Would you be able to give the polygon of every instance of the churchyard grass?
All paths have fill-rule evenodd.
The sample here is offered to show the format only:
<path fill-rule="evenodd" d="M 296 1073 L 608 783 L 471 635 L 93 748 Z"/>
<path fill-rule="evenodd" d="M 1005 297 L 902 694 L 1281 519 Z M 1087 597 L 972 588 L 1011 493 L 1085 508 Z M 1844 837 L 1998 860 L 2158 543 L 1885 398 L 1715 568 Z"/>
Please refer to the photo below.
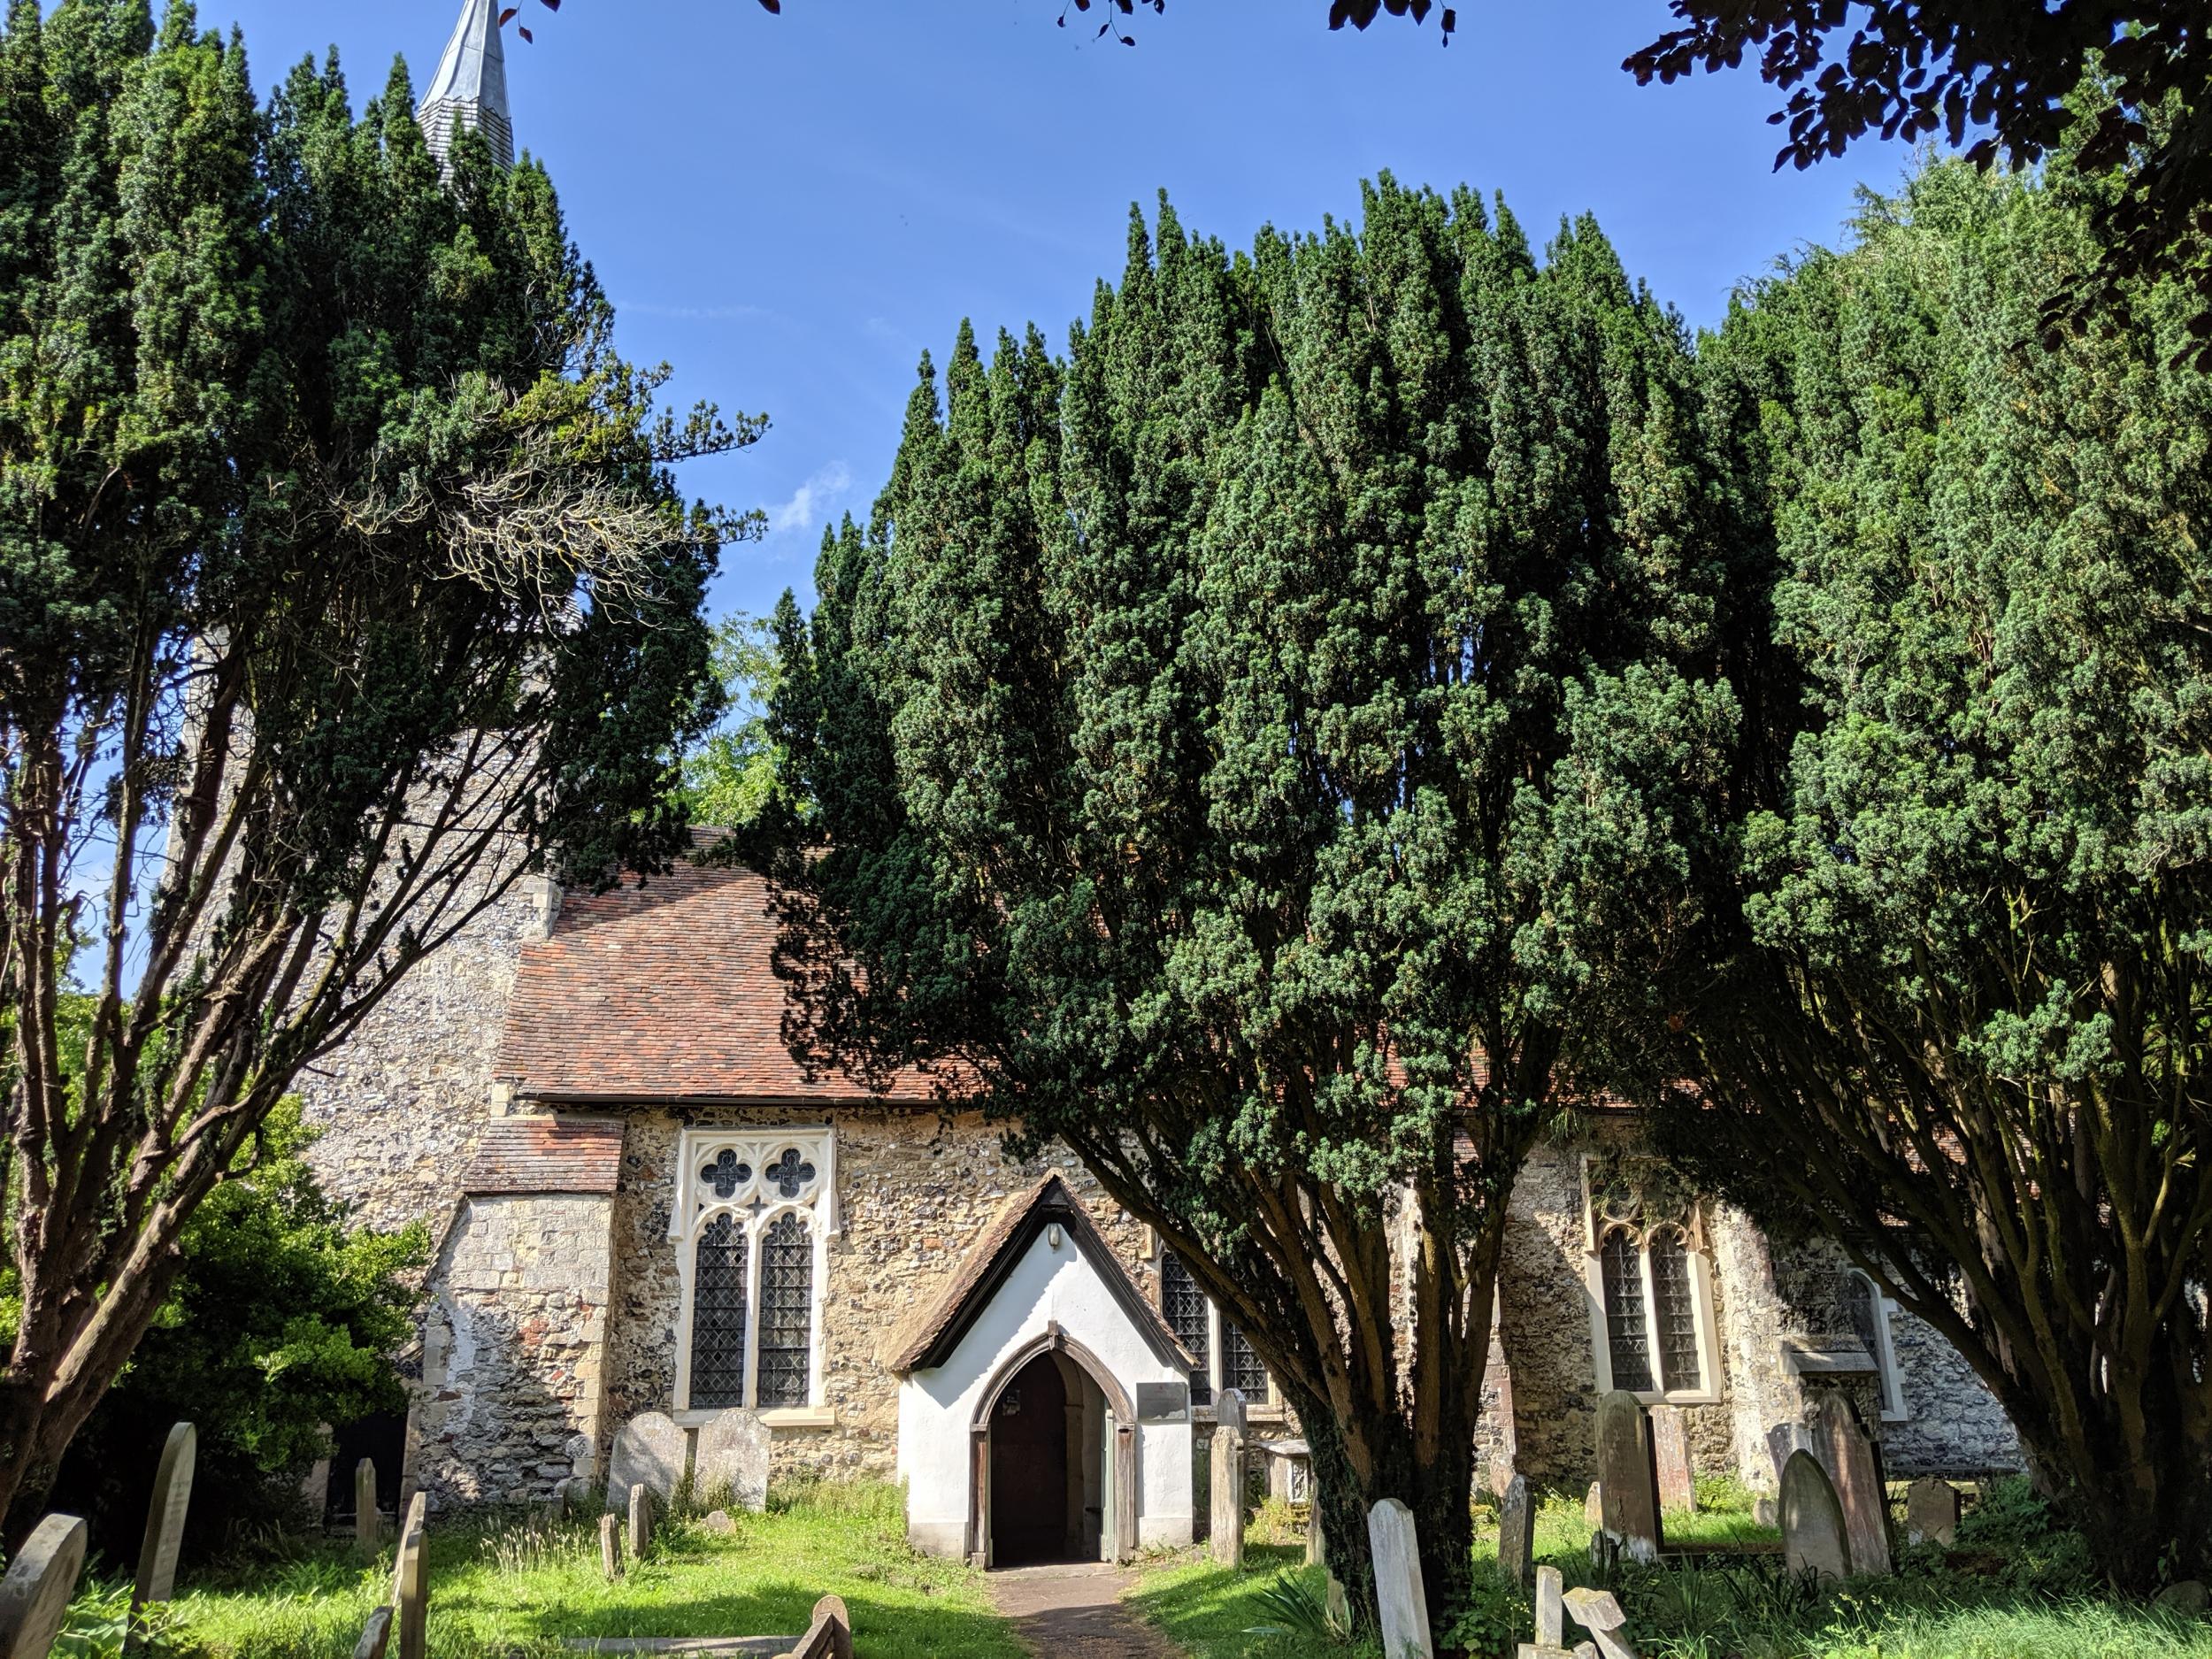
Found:
<path fill-rule="evenodd" d="M 795 1635 L 805 1630 L 815 1599 L 829 1592 L 845 1598 L 864 1653 L 874 1659 L 1019 1659 L 1023 1652 L 970 1568 L 916 1556 L 905 1545 L 900 1489 L 876 1483 L 839 1483 L 777 1492 L 765 1515 L 735 1514 L 736 1532 L 721 1536 L 681 1516 L 664 1518 L 645 1561 L 626 1563 L 623 1578 L 611 1584 L 600 1575 L 595 1511 L 550 1531 L 518 1521 L 433 1524 L 429 1532 L 429 1649 L 441 1659 L 535 1659 L 558 1652 L 565 1637 Z M 172 1651 L 196 1659 L 349 1659 L 365 1619 L 389 1594 L 390 1557 L 365 1569 L 344 1542 L 315 1543 L 288 1561 L 238 1563 L 186 1584 L 173 1606 Z"/>
<path fill-rule="evenodd" d="M 1320 1599 L 1325 1592 L 1326 1575 L 1322 1569 L 1305 1567 L 1303 1546 L 1265 1541 L 1276 1530 L 1264 1513 L 1248 1530 L 1243 1570 L 1233 1573 L 1212 1564 L 1203 1548 L 1152 1558 L 1145 1566 L 1128 1599 L 1134 1611 L 1198 1659 L 1375 1659 L 1379 1647 L 1358 1647 L 1311 1637 L 1254 1635 L 1253 1630 L 1273 1622 L 1263 1600 L 1269 1587 L 1286 1572 Z"/>

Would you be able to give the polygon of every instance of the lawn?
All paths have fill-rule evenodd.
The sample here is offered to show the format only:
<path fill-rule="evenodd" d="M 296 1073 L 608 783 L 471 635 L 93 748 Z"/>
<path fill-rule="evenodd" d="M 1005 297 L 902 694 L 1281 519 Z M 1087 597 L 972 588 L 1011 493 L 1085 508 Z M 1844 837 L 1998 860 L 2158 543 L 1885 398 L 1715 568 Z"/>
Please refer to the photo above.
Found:
<path fill-rule="evenodd" d="M 1752 1519 L 1748 1494 L 1728 1481 L 1700 1481 L 1700 1513 L 1667 1517 L 1670 1541 L 1754 1545 L 1746 1555 L 1602 1575 L 1592 1568 L 1580 1496 L 1552 1498 L 1538 1512 L 1536 1556 L 1561 1569 L 1567 1582 L 1613 1588 L 1630 1617 L 1629 1629 L 1645 1659 L 2212 1659 L 2212 1623 L 2168 1615 L 2097 1594 L 2078 1538 L 2055 1527 L 2022 1481 L 2005 1483 L 1962 1520 L 1957 1552 L 1909 1551 L 1894 1577 L 1816 1591 L 1786 1574 L 1777 1555 L 1754 1553 L 1778 1535 Z M 1272 1622 L 1267 1591 L 1285 1573 L 1319 1596 L 1324 1580 L 1283 1538 L 1279 1522 L 1264 1515 L 1248 1536 L 1245 1571 L 1233 1576 L 1189 1551 L 1149 1564 L 1130 1596 L 1138 1611 L 1201 1659 L 1355 1659 L 1361 1650 L 1319 1636 L 1254 1636 L 1253 1628 Z M 1496 1574 L 1496 1512 L 1478 1509 L 1475 1596 L 1455 1635 L 1473 1655 L 1507 1655 L 1533 1633 L 1530 1596 Z"/>
<path fill-rule="evenodd" d="M 595 1517 L 549 1532 L 516 1525 L 462 1524 L 430 1530 L 429 1650 L 440 1659 L 503 1659 L 557 1652 L 563 1637 L 796 1634 L 805 1630 L 816 1598 L 836 1592 L 850 1609 L 860 1659 L 1020 1659 L 1023 1652 L 969 1567 L 918 1557 L 906 1546 L 899 1489 L 856 1483 L 780 1493 L 765 1515 L 738 1514 L 736 1533 L 721 1536 L 684 1518 L 666 1519 L 648 1555 L 611 1585 L 600 1575 Z M 173 1605 L 169 1650 L 196 1659 L 349 1659 L 364 1620 L 388 1594 L 390 1560 L 367 1570 L 338 1547 L 318 1544 L 289 1560 L 237 1563 L 185 1586 Z"/>

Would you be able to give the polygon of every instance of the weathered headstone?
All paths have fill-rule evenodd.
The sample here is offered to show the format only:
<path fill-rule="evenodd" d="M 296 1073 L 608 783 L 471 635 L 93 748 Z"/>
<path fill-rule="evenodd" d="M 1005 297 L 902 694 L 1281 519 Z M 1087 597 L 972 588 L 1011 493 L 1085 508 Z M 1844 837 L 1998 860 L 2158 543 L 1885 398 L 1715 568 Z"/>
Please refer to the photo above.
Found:
<path fill-rule="evenodd" d="M 1914 1480 L 1908 1488 L 1906 1504 L 1908 1541 L 1913 1545 L 1933 1544 L 1948 1549 L 1955 1542 L 1960 1513 L 1959 1492 L 1948 1483 L 1931 1477 Z"/>
<path fill-rule="evenodd" d="M 82 1518 L 51 1513 L 42 1519 L 0 1578 L 0 1659 L 45 1659 L 63 1622 L 83 1566 L 87 1546 L 87 1527 Z"/>
<path fill-rule="evenodd" d="M 1305 1556 L 1307 1566 L 1318 1566 L 1325 1564 L 1325 1541 L 1318 1491 L 1311 1492 L 1308 1514 L 1305 1540 Z"/>
<path fill-rule="evenodd" d="M 614 1514 L 609 1513 L 602 1516 L 600 1522 L 601 1562 L 603 1577 L 611 1582 L 622 1577 L 623 1566 L 619 1520 Z"/>
<path fill-rule="evenodd" d="M 1500 1509 L 1500 1538 L 1497 1558 L 1501 1571 L 1515 1585 L 1527 1585 L 1532 1559 L 1535 1509 L 1526 1478 L 1517 1474 L 1507 1486 Z"/>
<path fill-rule="evenodd" d="M 1563 1605 L 1562 1593 L 1563 1578 L 1558 1569 L 1544 1565 L 1535 1570 L 1534 1641 L 1517 1645 L 1517 1659 L 1570 1659 L 1563 1644 Z"/>
<path fill-rule="evenodd" d="M 1778 1525 L 1776 1502 L 1773 1498 L 1760 1494 L 1753 1500 L 1753 1517 L 1755 1524 L 1763 1527 L 1773 1527 Z"/>
<path fill-rule="evenodd" d="M 631 1486 L 642 1483 L 664 1502 L 672 1499 L 686 1473 L 688 1458 L 688 1436 L 666 1414 L 653 1411 L 640 1414 L 625 1424 L 615 1437 L 609 1463 L 607 1502 L 617 1510 L 626 1504 Z"/>
<path fill-rule="evenodd" d="M 1217 1426 L 1211 1443 L 1210 1477 L 1211 1532 L 1210 1545 L 1211 1559 L 1234 1571 L 1241 1566 L 1244 1538 L 1243 1494 L 1243 1440 L 1240 1432 L 1225 1425 Z"/>
<path fill-rule="evenodd" d="M 157 1468 L 133 1593 L 131 1628 L 135 1634 L 138 1610 L 150 1604 L 167 1601 L 173 1594 L 177 1563 L 188 1508 L 196 1462 L 196 1433 L 192 1423 L 177 1423 L 169 1432 Z"/>
<path fill-rule="evenodd" d="M 2193 1618 L 2201 1617 L 2207 1610 L 2208 1601 L 2212 1596 L 2202 1580 L 2186 1579 L 2166 1586 L 2153 1597 L 2153 1608 Z"/>
<path fill-rule="evenodd" d="M 718 1412 L 700 1428 L 694 1463 L 694 1492 L 703 1497 L 726 1494 L 730 1503 L 757 1514 L 764 1510 L 769 1481 L 772 1433 L 757 1412 L 731 1409 Z"/>
<path fill-rule="evenodd" d="M 1612 1592 L 1583 1587 L 1566 1592 L 1563 1599 L 1567 1616 L 1593 1634 L 1594 1647 L 1602 1659 L 1640 1659 L 1625 1632 L 1625 1617 Z"/>
<path fill-rule="evenodd" d="M 1678 1407 L 1662 1404 L 1650 1409 L 1649 1422 L 1659 1501 L 1662 1510 L 1692 1511 L 1695 1509 L 1694 1474 L 1683 1415 Z"/>
<path fill-rule="evenodd" d="M 1783 1470 L 1791 1454 L 1796 1450 L 1813 1450 L 1811 1436 L 1802 1424 L 1785 1423 L 1770 1427 L 1765 1438 L 1778 1487 Z"/>
<path fill-rule="evenodd" d="M 1216 1404 L 1216 1418 L 1217 1425 L 1225 1428 L 1233 1428 L 1240 1437 L 1248 1433 L 1248 1410 L 1246 1398 L 1240 1390 L 1231 1386 L 1221 1391 Z"/>
<path fill-rule="evenodd" d="M 733 1535 L 737 1531 L 737 1525 L 726 1510 L 718 1509 L 710 1512 L 703 1517 L 700 1524 L 704 1531 L 723 1536 Z"/>
<path fill-rule="evenodd" d="M 365 1623 L 354 1651 L 353 1659 L 385 1659 L 391 1634 L 393 1610 L 388 1605 L 375 1609 Z"/>
<path fill-rule="evenodd" d="M 1411 1510 L 1400 1500 L 1386 1497 L 1371 1507 L 1368 1521 L 1385 1659 L 1434 1659 L 1434 1647 L 1427 1615 L 1424 1577 L 1418 1555 L 1416 1525 Z"/>
<path fill-rule="evenodd" d="M 650 1544 L 653 1529 L 653 1498 L 649 1490 L 641 1484 L 632 1486 L 628 1507 L 628 1550 L 632 1559 L 643 1559 Z"/>
<path fill-rule="evenodd" d="M 378 1506 L 376 1466 L 371 1458 L 364 1457 L 357 1463 L 354 1484 L 355 1503 L 355 1529 L 357 1549 L 365 1557 L 373 1558 L 380 1546 L 380 1516 Z"/>
<path fill-rule="evenodd" d="M 1778 1509 L 1786 1565 L 1793 1575 L 1811 1571 L 1822 1578 L 1839 1579 L 1850 1576 L 1851 1562 L 1842 1508 L 1824 1470 L 1810 1452 L 1800 1450 L 1792 1454 L 1783 1469 Z"/>
<path fill-rule="evenodd" d="M 426 1659 L 427 1586 L 425 1535 L 426 1522 L 426 1495 L 419 1491 L 414 1494 L 400 1530 L 396 1549 L 394 1581 L 395 1628 L 398 1644 L 398 1659 Z"/>
<path fill-rule="evenodd" d="M 1325 1604 L 1325 1617 L 1333 1631 L 1348 1631 L 1352 1627 L 1348 1593 L 1342 1584 L 1332 1574 L 1327 1578 Z"/>
<path fill-rule="evenodd" d="M 1642 1405 L 1628 1391 L 1614 1390 L 1599 1402 L 1597 1429 L 1602 1530 L 1617 1543 L 1623 1556 L 1643 1564 L 1655 1563 L 1662 1546 L 1660 1510 L 1648 1419 Z"/>
<path fill-rule="evenodd" d="M 1584 1512 L 1584 1517 L 1586 1524 L 1594 1529 L 1601 1527 L 1603 1517 L 1601 1484 L 1593 1480 L 1586 1494 Z"/>
<path fill-rule="evenodd" d="M 1852 1573 L 1860 1575 L 1887 1574 L 1891 1570 L 1886 1494 L 1877 1455 L 1847 1394 L 1829 1391 L 1816 1403 L 1809 1424 L 1816 1455 L 1830 1477 L 1845 1518 Z"/>

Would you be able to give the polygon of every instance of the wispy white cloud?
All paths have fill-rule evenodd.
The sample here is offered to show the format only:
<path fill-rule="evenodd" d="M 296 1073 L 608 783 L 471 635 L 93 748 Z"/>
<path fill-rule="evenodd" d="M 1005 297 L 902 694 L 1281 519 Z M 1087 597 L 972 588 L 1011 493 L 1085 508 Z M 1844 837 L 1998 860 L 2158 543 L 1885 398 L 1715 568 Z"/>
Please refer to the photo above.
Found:
<path fill-rule="evenodd" d="M 771 532 L 811 531 L 852 487 L 852 476 L 847 463 L 841 459 L 827 463 L 797 488 L 787 500 L 768 510 Z"/>

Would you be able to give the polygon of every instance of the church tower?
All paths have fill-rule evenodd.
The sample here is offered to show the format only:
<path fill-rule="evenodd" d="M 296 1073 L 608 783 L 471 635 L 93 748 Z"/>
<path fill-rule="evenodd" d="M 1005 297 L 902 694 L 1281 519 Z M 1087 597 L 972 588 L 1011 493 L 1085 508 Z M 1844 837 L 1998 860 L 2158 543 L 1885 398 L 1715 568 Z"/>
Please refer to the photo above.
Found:
<path fill-rule="evenodd" d="M 512 166 L 514 151 L 497 0 L 463 0 L 460 18 L 444 51 L 435 77 L 415 113 L 433 154 L 443 168 L 454 140 L 464 128 L 476 127 L 484 133 L 495 160 L 503 167 Z"/>

